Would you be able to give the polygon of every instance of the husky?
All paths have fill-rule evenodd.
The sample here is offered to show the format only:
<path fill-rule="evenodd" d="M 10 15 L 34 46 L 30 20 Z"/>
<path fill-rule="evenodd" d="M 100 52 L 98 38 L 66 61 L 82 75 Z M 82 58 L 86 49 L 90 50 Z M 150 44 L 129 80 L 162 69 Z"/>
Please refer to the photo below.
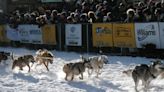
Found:
<path fill-rule="evenodd" d="M 27 71 L 30 72 L 30 63 L 34 63 L 35 61 L 33 56 L 31 55 L 25 55 L 20 57 L 19 57 L 16 59 L 12 58 L 13 60 L 12 70 L 17 66 L 18 66 L 20 70 L 24 70 L 23 69 L 24 66 L 28 66 L 29 70 Z"/>
<path fill-rule="evenodd" d="M 81 74 L 81 77 L 78 78 L 83 79 L 83 74 L 85 71 L 86 67 L 90 67 L 90 64 L 88 60 L 86 59 L 82 59 L 82 62 L 69 63 L 64 65 L 63 70 L 66 75 L 65 78 L 65 80 L 68 80 L 68 78 L 66 77 L 71 76 L 71 82 L 74 78 L 74 75 L 78 75 Z"/>
<path fill-rule="evenodd" d="M 2 52 L 4 51 L 0 52 L 0 62 L 1 64 L 2 60 L 7 60 L 8 58 L 9 55 L 10 57 L 10 53 L 6 52 Z"/>
<path fill-rule="evenodd" d="M 96 76 L 97 78 L 100 73 L 101 75 L 100 71 L 103 67 L 103 65 L 108 63 L 108 57 L 104 55 L 99 55 L 101 56 L 95 56 L 91 57 L 90 56 L 88 60 L 91 66 L 92 67 L 87 67 L 88 69 L 88 74 L 90 77 L 93 72 L 94 71 L 95 71 L 97 75 Z M 91 71 L 90 72 L 90 70 L 91 70 Z"/>
<path fill-rule="evenodd" d="M 134 81 L 135 85 L 135 91 L 138 92 L 138 89 L 137 89 L 139 82 L 139 80 L 141 80 L 144 87 L 144 90 L 147 91 L 147 89 L 151 81 L 152 80 L 156 78 L 156 77 L 162 73 L 163 70 L 164 72 L 164 68 L 162 66 L 161 68 L 162 62 L 158 60 L 154 61 L 153 60 L 151 65 L 143 64 L 140 65 L 135 67 L 133 71 L 132 72 L 132 77 Z"/>
<path fill-rule="evenodd" d="M 49 62 L 51 64 L 53 64 L 53 58 L 54 58 L 53 54 L 49 51 L 45 49 L 39 49 L 36 53 L 35 60 L 37 63 L 36 67 L 35 68 L 39 65 L 43 65 L 41 64 L 45 65 L 45 66 L 48 72 L 49 70 L 48 66 Z"/>

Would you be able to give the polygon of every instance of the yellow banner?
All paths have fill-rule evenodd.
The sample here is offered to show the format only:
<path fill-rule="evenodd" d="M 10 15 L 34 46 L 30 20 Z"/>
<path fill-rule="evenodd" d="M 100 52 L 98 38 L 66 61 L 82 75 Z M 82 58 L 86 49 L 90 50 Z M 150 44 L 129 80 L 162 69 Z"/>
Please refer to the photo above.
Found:
<path fill-rule="evenodd" d="M 6 33 L 4 25 L 0 25 L 0 42 L 10 42 L 10 40 L 8 38 L 7 40 Z"/>
<path fill-rule="evenodd" d="M 135 38 L 134 24 L 132 23 L 127 23 L 123 24 L 119 23 L 114 23 L 113 26 L 113 34 L 114 46 L 117 47 L 122 47 L 135 48 L 136 47 Z"/>
<path fill-rule="evenodd" d="M 92 25 L 92 30 L 93 42 L 93 46 L 96 47 L 112 47 L 113 46 L 112 31 L 112 24 L 110 23 L 111 24 L 107 23 L 103 24 L 104 23 L 99 24 L 101 23 L 96 23 Z"/>
<path fill-rule="evenodd" d="M 42 27 L 42 32 L 43 44 L 56 45 L 56 28 L 55 27 L 57 26 L 53 25 L 46 25 Z"/>

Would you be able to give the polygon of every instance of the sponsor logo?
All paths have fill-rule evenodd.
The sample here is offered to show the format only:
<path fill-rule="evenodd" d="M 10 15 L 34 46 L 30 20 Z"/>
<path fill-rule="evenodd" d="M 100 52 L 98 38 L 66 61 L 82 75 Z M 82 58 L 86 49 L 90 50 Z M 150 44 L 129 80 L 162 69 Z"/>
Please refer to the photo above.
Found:
<path fill-rule="evenodd" d="M 96 29 L 96 33 L 97 35 L 108 34 L 112 34 L 112 30 L 107 27 L 97 27 Z"/>
<path fill-rule="evenodd" d="M 74 33 L 76 28 L 75 27 L 71 27 L 70 30 L 73 34 Z"/>
<path fill-rule="evenodd" d="M 26 32 L 24 28 L 20 28 L 19 30 L 19 34 L 22 36 L 29 36 L 29 33 L 27 31 Z"/>
<path fill-rule="evenodd" d="M 69 28 L 71 29 L 68 31 L 69 38 L 67 39 L 71 39 L 70 38 L 74 39 L 74 37 L 77 37 L 77 33 L 78 34 L 75 27 L 74 26 Z"/>
<path fill-rule="evenodd" d="M 139 41 L 143 41 L 144 40 L 149 36 L 155 36 L 156 34 L 154 25 L 149 25 L 144 28 L 140 29 L 137 30 L 138 40 Z"/>
<path fill-rule="evenodd" d="M 69 26 L 68 30 L 66 30 L 66 41 L 67 45 L 73 46 L 77 46 L 81 44 L 80 42 L 81 40 L 81 35 L 80 31 L 82 31 L 75 26 Z"/>
<path fill-rule="evenodd" d="M 34 29 L 32 30 L 30 30 L 30 34 L 36 35 L 41 34 L 41 31 L 36 29 L 37 30 Z"/>
<path fill-rule="evenodd" d="M 132 31 L 128 28 L 124 27 L 119 27 L 118 29 L 117 27 L 116 34 L 114 34 L 118 37 L 132 37 L 131 32 Z"/>

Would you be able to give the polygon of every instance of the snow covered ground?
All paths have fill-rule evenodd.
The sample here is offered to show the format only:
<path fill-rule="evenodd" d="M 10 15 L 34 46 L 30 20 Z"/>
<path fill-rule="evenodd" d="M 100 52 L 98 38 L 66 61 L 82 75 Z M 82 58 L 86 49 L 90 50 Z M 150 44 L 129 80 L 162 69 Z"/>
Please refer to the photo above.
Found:
<path fill-rule="evenodd" d="M 141 63 L 145 63 L 148 64 L 151 59 L 149 59 L 142 57 L 138 57 L 108 56 L 109 62 L 109 63 L 104 66 L 102 74 L 97 79 L 94 74 L 90 77 L 88 77 L 87 73 L 84 73 L 84 80 L 81 80 L 77 77 L 75 77 L 74 81 L 65 81 L 64 79 L 65 75 L 63 71 L 62 70 L 64 64 L 71 62 L 76 62 L 80 60 L 80 55 L 79 53 L 69 52 L 59 52 L 55 50 L 51 52 L 55 55 L 54 62 L 54 63 L 49 65 L 50 72 L 47 72 L 45 67 L 44 66 L 40 66 L 36 69 L 32 66 L 32 70 L 29 74 L 28 72 L 28 68 L 26 67 L 25 66 L 24 71 L 20 71 L 17 69 L 11 70 L 12 62 L 11 60 L 6 61 L 5 63 L 1 63 L 0 66 L 0 92 L 134 92 L 134 83 L 131 77 L 129 77 L 123 74 L 122 73 L 123 70 L 132 69 L 136 65 Z M 36 50 L 29 50 L 22 48 L 12 48 L 8 47 L 6 48 L 2 47 L 1 46 L 0 51 L 14 52 L 14 55 L 19 56 L 29 54 L 35 55 Z M 157 78 L 151 82 L 150 87 L 148 92 L 164 92 L 164 79 Z M 87 57 L 97 55 L 95 54 L 82 54 Z M 140 84 L 139 88 L 140 92 L 143 92 L 143 88 Z"/>

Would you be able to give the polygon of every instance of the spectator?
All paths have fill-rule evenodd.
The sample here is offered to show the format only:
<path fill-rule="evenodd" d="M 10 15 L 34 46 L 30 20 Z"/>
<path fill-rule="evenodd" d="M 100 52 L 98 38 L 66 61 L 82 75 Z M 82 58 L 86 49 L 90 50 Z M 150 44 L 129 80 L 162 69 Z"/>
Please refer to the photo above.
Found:
<path fill-rule="evenodd" d="M 93 11 L 89 11 L 88 14 L 88 22 L 91 23 L 95 23 L 97 19 L 95 13 Z"/>
<path fill-rule="evenodd" d="M 36 22 L 39 26 L 40 27 L 46 24 L 46 21 L 45 16 L 41 15 L 43 16 L 40 16 L 36 18 Z"/>
<path fill-rule="evenodd" d="M 34 13 L 35 12 L 31 13 L 30 17 L 31 15 L 31 20 L 30 24 L 36 24 L 36 14 Z"/>
<path fill-rule="evenodd" d="M 74 23 L 79 23 L 80 21 L 79 16 L 76 12 L 74 15 Z"/>
<path fill-rule="evenodd" d="M 83 2 L 82 5 L 82 11 L 80 12 L 84 13 L 88 13 L 90 9 L 89 4 L 85 2 Z"/>
<path fill-rule="evenodd" d="M 137 6 L 137 9 L 141 9 L 141 10 L 145 8 L 144 3 L 143 2 L 139 2 Z"/>
<path fill-rule="evenodd" d="M 77 21 L 75 18 L 75 14 L 76 13 L 72 12 L 71 11 L 70 16 L 72 20 L 72 23 L 76 23 Z"/>
<path fill-rule="evenodd" d="M 113 19 L 111 12 L 108 12 L 106 16 L 104 16 L 103 21 L 104 22 L 114 22 Z"/>
<path fill-rule="evenodd" d="M 135 13 L 134 9 L 128 9 L 127 12 L 127 17 L 125 21 L 126 22 L 135 22 L 135 17 L 136 19 L 135 14 Z"/>
<path fill-rule="evenodd" d="M 115 19 L 119 21 L 124 21 L 125 20 L 127 15 L 126 14 L 126 8 L 125 4 L 121 3 L 120 3 L 118 8 L 117 17 Z"/>
<path fill-rule="evenodd" d="M 161 9 L 160 8 L 156 8 L 155 13 L 154 11 L 155 15 L 155 21 L 162 22 L 164 22 L 164 17 L 162 13 L 161 14 Z"/>
<path fill-rule="evenodd" d="M 73 20 L 70 15 L 69 17 L 68 15 L 67 19 L 67 23 L 71 24 L 72 22 L 73 24 Z"/>
<path fill-rule="evenodd" d="M 50 24 L 51 22 L 51 11 L 50 10 L 46 10 L 45 13 L 44 17 L 46 22 L 46 24 Z"/>
<path fill-rule="evenodd" d="M 145 18 L 144 22 L 150 22 L 154 21 L 153 15 L 152 14 L 148 8 L 147 8 L 143 10 L 144 20 Z"/>
<path fill-rule="evenodd" d="M 53 10 L 51 14 L 51 23 L 54 24 L 59 22 L 58 11 L 57 10 Z"/>
<path fill-rule="evenodd" d="M 28 11 L 23 11 L 21 12 L 18 10 L 13 11 L 12 13 L 7 16 L 4 17 L 2 13 L 0 13 L 0 19 L 1 23 L 5 23 L 5 21 L 10 24 L 15 28 L 20 24 L 24 23 L 27 24 L 37 24 L 41 26 L 46 25 L 44 24 L 67 23 L 91 23 L 100 22 L 98 23 L 107 22 L 149 22 L 158 21 L 163 22 L 164 20 L 164 1 L 158 2 L 155 0 L 145 0 L 142 2 L 137 3 L 135 7 L 134 7 L 132 2 L 130 2 L 127 0 L 76 0 L 73 7 L 69 6 L 74 4 L 73 3 L 69 4 L 70 3 L 64 3 L 63 7 L 58 8 L 56 4 L 53 8 L 51 3 L 50 7 L 46 5 L 38 7 L 36 10 L 30 12 Z"/>
<path fill-rule="evenodd" d="M 82 15 L 81 13 L 80 19 L 80 23 L 88 23 L 87 15 L 88 14 L 84 13 Z"/>
<path fill-rule="evenodd" d="M 62 23 L 66 23 L 67 22 L 67 18 L 66 15 L 67 17 L 66 12 L 62 12 L 60 15 L 60 22 Z"/>
<path fill-rule="evenodd" d="M 142 11 L 142 9 L 136 9 L 136 22 L 145 22 L 145 20 L 146 20 Z"/>

